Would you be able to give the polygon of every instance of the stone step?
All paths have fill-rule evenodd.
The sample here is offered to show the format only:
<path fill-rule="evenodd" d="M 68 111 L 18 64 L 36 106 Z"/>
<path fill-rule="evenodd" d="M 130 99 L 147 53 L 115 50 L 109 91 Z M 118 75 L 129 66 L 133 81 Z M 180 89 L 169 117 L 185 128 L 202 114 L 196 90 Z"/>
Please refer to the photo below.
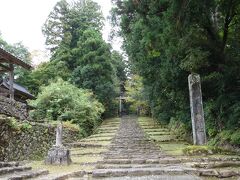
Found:
<path fill-rule="evenodd" d="M 18 166 L 16 167 L 6 167 L 0 168 L 0 175 L 3 175 L 11 173 L 23 171 L 30 170 L 33 168 L 26 166 Z"/>
<path fill-rule="evenodd" d="M 170 142 L 179 142 L 177 143 L 184 142 L 182 143 L 186 142 L 182 139 L 174 138 L 160 139 L 155 139 L 154 137 L 150 138 L 155 142 L 161 142 L 159 143 Z"/>
<path fill-rule="evenodd" d="M 229 167 L 230 165 L 233 167 L 238 167 L 240 162 L 238 161 L 233 161 L 223 160 L 212 158 L 176 158 L 166 157 L 162 156 L 161 158 L 155 158 L 151 159 L 149 158 L 145 159 L 143 158 L 127 159 L 129 158 L 122 159 L 117 157 L 115 158 L 109 158 L 108 156 L 104 158 L 104 160 L 99 162 L 99 163 L 108 164 L 133 164 L 138 162 L 147 164 L 176 164 L 187 163 L 191 163 L 190 165 L 194 167 L 207 167 L 208 164 L 210 168 L 215 167 Z"/>
<path fill-rule="evenodd" d="M 5 167 L 14 167 L 19 166 L 19 162 L 0 162 L 0 168 Z"/>
<path fill-rule="evenodd" d="M 159 128 L 160 129 L 144 129 L 144 132 L 148 132 L 146 133 L 153 132 L 168 132 L 171 130 L 167 129 L 163 129 Z"/>
<path fill-rule="evenodd" d="M 137 152 L 135 153 L 140 152 L 149 152 L 154 151 L 158 152 L 156 151 L 160 152 L 160 147 L 150 146 L 140 146 L 142 145 L 136 146 L 137 145 L 132 146 L 132 145 L 119 146 L 115 147 L 117 146 L 111 146 L 111 143 L 109 146 L 109 150 L 115 152 Z"/>
<path fill-rule="evenodd" d="M 21 180 L 33 178 L 43 175 L 45 175 L 49 173 L 48 170 L 27 170 L 29 171 L 18 172 L 14 172 L 16 173 L 9 174 L 5 176 L 0 176 L 0 179 L 3 180 Z"/>
<path fill-rule="evenodd" d="M 128 148 L 135 149 L 133 148 L 138 149 L 149 149 L 149 148 L 153 150 L 158 150 L 156 149 L 160 150 L 159 149 L 156 145 L 155 147 L 152 143 L 147 143 L 143 144 L 137 143 L 137 144 L 133 142 L 131 144 L 125 143 L 127 142 L 123 143 L 120 144 L 120 141 L 118 145 L 114 144 L 110 144 L 109 148 L 117 148 L 117 149 L 121 148 L 126 149 L 126 147 Z"/>
<path fill-rule="evenodd" d="M 70 179 L 74 177 L 79 178 L 84 176 L 87 172 L 80 170 L 81 171 L 77 171 L 68 173 L 65 173 L 51 174 L 39 176 L 36 178 L 30 179 L 33 180 L 66 180 Z"/>
<path fill-rule="evenodd" d="M 175 166 L 172 164 L 149 164 L 151 163 L 145 164 L 145 163 L 143 164 L 100 164 L 96 165 L 95 169 L 120 169 L 129 168 L 127 169 L 132 168 L 160 168 L 170 166 Z"/>
<path fill-rule="evenodd" d="M 98 162 L 72 162 L 72 164 L 74 164 L 82 166 L 90 166 L 90 167 L 94 166 L 98 164 Z"/>
<path fill-rule="evenodd" d="M 77 147 L 82 148 L 80 147 L 89 148 L 87 147 L 96 148 L 100 147 L 98 148 L 104 147 L 107 145 L 97 144 L 91 144 L 83 143 L 75 142 L 77 143 L 72 143 L 66 144 L 67 147 L 76 148 Z"/>
<path fill-rule="evenodd" d="M 210 177 L 222 178 L 239 177 L 240 173 L 239 171 L 227 170 L 204 169 L 200 169 L 192 168 L 177 166 L 171 166 L 167 167 L 163 167 L 159 168 L 160 167 L 152 168 L 134 168 L 104 169 L 97 169 L 93 170 L 92 176 L 98 178 L 109 177 L 134 176 L 139 176 L 164 175 L 186 175 L 190 174 L 194 175 Z"/>
<path fill-rule="evenodd" d="M 142 164 L 178 164 L 182 162 L 181 160 L 177 159 L 165 159 L 161 158 L 157 159 L 145 159 L 141 158 L 143 159 L 131 159 L 133 160 L 129 159 L 109 159 L 103 160 L 103 162 L 101 163 L 108 164 L 133 164 L 137 163 Z"/>
<path fill-rule="evenodd" d="M 142 139 L 135 138 L 134 140 L 134 138 L 130 140 L 128 139 L 130 138 L 114 138 L 112 139 L 113 143 L 117 144 L 116 143 L 130 144 L 129 143 L 130 141 L 132 145 L 132 143 L 138 144 L 136 143 L 141 144 L 145 145 L 143 144 L 147 143 L 148 144 L 153 142 L 149 139 L 145 139 L 141 138 Z"/>
<path fill-rule="evenodd" d="M 196 173 L 199 176 L 211 177 L 218 178 L 224 178 L 239 177 L 240 179 L 240 171 L 225 169 L 199 169 L 201 170 L 197 170 Z"/>
<path fill-rule="evenodd" d="M 89 137 L 90 139 L 97 138 L 111 138 L 112 140 L 113 136 L 108 136 L 96 135 L 98 134 L 90 136 Z"/>
<path fill-rule="evenodd" d="M 144 159 L 142 158 L 147 159 L 158 159 L 160 158 L 160 153 L 157 154 L 156 152 L 155 154 L 149 153 L 136 154 L 132 153 L 120 153 L 122 154 L 118 153 L 120 154 L 104 154 L 104 158 L 107 159 Z M 165 156 L 163 155 L 161 157 L 162 158 Z"/>
<path fill-rule="evenodd" d="M 102 139 L 96 138 L 92 138 L 84 139 L 81 141 L 88 141 L 86 142 L 97 141 L 111 141 L 112 139 L 112 137 L 108 137 L 110 138 L 100 138 Z"/>
<path fill-rule="evenodd" d="M 106 177 L 113 177 L 130 176 L 134 176 L 159 175 L 184 175 L 187 173 L 197 171 L 196 169 L 192 168 L 171 167 L 163 167 L 161 168 L 128 168 L 110 169 L 97 169 L 93 170 L 92 176 L 95 177 L 101 178 Z"/>
<path fill-rule="evenodd" d="M 182 158 L 177 158 L 184 162 L 240 162 L 240 159 L 239 158 L 223 157 L 202 157 L 196 158 L 192 157 L 194 158 L 188 157 L 180 157 Z"/>
<path fill-rule="evenodd" d="M 99 156 L 105 153 L 106 152 L 100 152 L 96 153 L 92 152 L 88 152 L 84 153 L 71 153 L 71 156 L 87 156 L 85 155 L 90 156 Z"/>
<path fill-rule="evenodd" d="M 192 165 L 192 167 L 203 168 L 217 168 L 232 167 L 240 167 L 240 161 L 222 161 L 218 162 L 213 162 L 197 163 L 192 163 L 191 167 Z"/>
<path fill-rule="evenodd" d="M 85 144 L 92 143 L 90 144 L 94 143 L 109 143 L 112 141 L 110 140 L 83 140 L 80 142 Z"/>
<path fill-rule="evenodd" d="M 145 129 L 143 130 L 148 129 L 156 129 L 159 127 L 155 126 L 150 126 L 144 125 L 140 125 L 142 129 Z M 164 129 L 166 128 L 158 128 L 161 129 L 161 130 Z M 170 130 L 168 130 L 168 131 L 169 131 Z M 166 130 L 167 130 L 167 129 L 166 129 Z"/>
<path fill-rule="evenodd" d="M 109 148 L 110 151 L 112 151 L 108 154 L 125 154 L 123 153 L 127 154 L 125 153 L 132 154 L 143 154 L 141 153 L 145 154 L 149 153 L 154 154 L 161 154 L 159 153 L 163 154 L 162 151 L 161 152 L 159 148 L 153 149 L 154 148 L 150 149 L 147 147 L 143 147 L 135 148 L 137 147 L 132 147 L 124 146 L 126 147 L 113 148 Z"/>
<path fill-rule="evenodd" d="M 153 175 L 149 176 L 133 177 L 132 176 L 130 177 L 131 176 L 123 177 L 118 177 L 104 178 L 104 180 L 124 180 L 128 179 L 135 180 L 202 180 L 202 178 L 196 176 L 190 175 Z M 76 179 L 71 179 L 74 180 Z"/>
<path fill-rule="evenodd" d="M 166 136 L 170 136 L 173 135 L 168 132 L 146 132 L 148 135 L 153 136 L 160 136 L 164 135 Z"/>

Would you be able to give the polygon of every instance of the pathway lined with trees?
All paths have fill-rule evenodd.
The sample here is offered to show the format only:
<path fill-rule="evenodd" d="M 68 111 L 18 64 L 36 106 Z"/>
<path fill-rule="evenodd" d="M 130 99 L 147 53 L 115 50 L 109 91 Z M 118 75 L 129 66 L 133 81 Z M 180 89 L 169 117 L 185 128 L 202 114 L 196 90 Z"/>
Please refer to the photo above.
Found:
<path fill-rule="evenodd" d="M 240 96 L 239 91 L 240 83 L 240 57 L 239 48 L 240 0 L 203 1 L 165 1 L 113 0 L 111 19 L 114 26 L 113 34 L 120 35 L 123 39 L 123 48 L 128 57 L 127 62 L 122 54 L 112 49 L 111 45 L 104 41 L 102 37 L 103 17 L 100 7 L 97 3 L 91 0 L 79 0 L 73 3 L 69 3 L 65 0 L 60 0 L 50 13 L 43 27 L 42 31 L 46 38 L 46 43 L 51 53 L 50 61 L 39 65 L 35 70 L 28 72 L 20 68 L 16 68 L 15 75 L 15 81 L 28 88 L 37 98 L 28 102 L 33 107 L 28 120 L 45 124 L 60 121 L 72 126 L 77 126 L 79 132 L 78 141 L 72 143 L 64 144 L 72 153 L 72 164 L 68 166 L 52 166 L 44 165 L 42 161 L 30 162 L 0 162 L 0 179 L 22 179 L 26 178 L 45 179 L 112 178 L 122 179 L 129 177 L 138 179 L 151 177 L 157 179 L 171 178 L 176 179 L 199 179 L 203 177 L 228 178 L 239 178 L 240 158 L 233 152 L 239 152 L 240 138 Z M 30 52 L 21 44 L 10 45 L 0 37 L 0 47 L 8 51 L 30 63 Z M 31 123 L 6 118 L 2 120 L 22 131 L 20 127 L 32 130 Z M 120 118 L 106 119 L 118 116 L 122 112 L 127 113 L 135 113 L 153 118 L 138 118 L 131 116 Z M 191 139 L 193 131 L 193 144 L 207 146 L 190 146 L 184 139 Z M 23 145 L 23 147 L 31 146 L 31 142 Z M 3 71 L 1 78 L 7 78 Z M 189 76 L 189 88 L 187 82 Z M 44 168 L 48 170 L 38 170 Z"/>
<path fill-rule="evenodd" d="M 23 165 L 22 166 L 17 163 L 2 163 L 0 170 L 0 179 L 28 178 L 41 180 L 66 179 L 72 180 L 88 178 L 125 179 L 127 178 L 136 179 L 207 179 L 212 177 L 219 178 L 239 178 L 239 174 L 240 160 L 239 156 L 231 155 L 224 155 L 214 152 L 206 151 L 198 152 L 199 148 L 189 156 L 183 153 L 188 148 L 188 144 L 178 137 L 171 131 L 167 128 L 155 122 L 149 118 L 138 118 L 134 116 L 126 116 L 120 119 L 118 118 L 107 120 L 97 129 L 93 135 L 79 141 L 69 144 L 65 144 L 71 151 L 72 164 L 68 166 L 50 166 L 44 165 L 42 161 Z M 48 169 L 46 170 L 38 170 L 40 169 Z"/>

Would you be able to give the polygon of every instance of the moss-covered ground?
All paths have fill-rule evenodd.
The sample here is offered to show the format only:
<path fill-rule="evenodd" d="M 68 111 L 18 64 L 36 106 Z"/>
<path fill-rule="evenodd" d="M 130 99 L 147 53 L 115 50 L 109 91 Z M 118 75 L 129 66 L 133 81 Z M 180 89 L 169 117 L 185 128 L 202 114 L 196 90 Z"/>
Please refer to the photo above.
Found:
<path fill-rule="evenodd" d="M 203 157 L 201 156 L 208 157 L 239 157 L 239 156 L 230 152 L 222 151 L 221 149 L 208 146 L 193 146 L 177 136 L 166 127 L 165 126 L 158 123 L 151 118 L 147 117 L 140 117 L 139 116 L 138 121 L 141 126 L 146 134 L 147 137 L 154 141 L 165 154 L 175 156 L 185 156 L 185 155 L 193 157 Z"/>
<path fill-rule="evenodd" d="M 139 117 L 138 120 L 139 123 L 145 132 L 147 137 L 153 141 L 154 141 L 165 154 L 170 155 L 174 155 L 178 156 L 180 155 L 184 155 L 182 150 L 188 146 L 189 144 L 177 138 L 177 136 L 171 133 L 167 128 L 160 124 L 159 124 L 151 118 L 145 117 Z"/>

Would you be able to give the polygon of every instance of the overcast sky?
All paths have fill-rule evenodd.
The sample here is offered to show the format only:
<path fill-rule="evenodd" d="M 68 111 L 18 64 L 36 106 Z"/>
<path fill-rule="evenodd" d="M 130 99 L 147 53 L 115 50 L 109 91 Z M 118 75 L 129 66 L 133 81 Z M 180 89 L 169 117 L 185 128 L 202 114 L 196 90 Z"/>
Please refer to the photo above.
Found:
<path fill-rule="evenodd" d="M 46 46 L 44 45 L 45 39 L 41 31 L 41 28 L 50 12 L 54 6 L 59 0 L 0 0 L 0 31 L 4 39 L 9 43 L 15 43 L 21 41 L 29 50 L 31 53 L 35 50 L 39 50 L 44 51 Z M 104 16 L 107 17 L 111 8 L 111 0 L 93 0 L 101 5 Z M 110 25 L 105 21 L 105 26 L 103 34 L 103 38 L 107 41 L 110 30 Z M 40 58 L 35 57 L 34 63 L 38 64 L 40 60 L 41 61 L 43 57 L 38 57 Z M 115 49 L 120 49 L 118 42 L 113 45 Z"/>

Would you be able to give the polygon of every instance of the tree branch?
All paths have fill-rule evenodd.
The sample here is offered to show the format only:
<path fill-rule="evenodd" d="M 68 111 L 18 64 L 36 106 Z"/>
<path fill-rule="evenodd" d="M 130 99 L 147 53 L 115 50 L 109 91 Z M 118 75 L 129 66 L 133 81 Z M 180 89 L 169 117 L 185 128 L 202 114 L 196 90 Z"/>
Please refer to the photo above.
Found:
<path fill-rule="evenodd" d="M 229 26 L 233 18 L 236 14 L 234 12 L 234 5 L 233 0 L 231 0 L 229 3 L 229 5 L 225 19 L 224 27 L 223 31 L 223 35 L 222 44 L 221 50 L 223 53 L 226 46 L 228 36 L 229 30 Z"/>

